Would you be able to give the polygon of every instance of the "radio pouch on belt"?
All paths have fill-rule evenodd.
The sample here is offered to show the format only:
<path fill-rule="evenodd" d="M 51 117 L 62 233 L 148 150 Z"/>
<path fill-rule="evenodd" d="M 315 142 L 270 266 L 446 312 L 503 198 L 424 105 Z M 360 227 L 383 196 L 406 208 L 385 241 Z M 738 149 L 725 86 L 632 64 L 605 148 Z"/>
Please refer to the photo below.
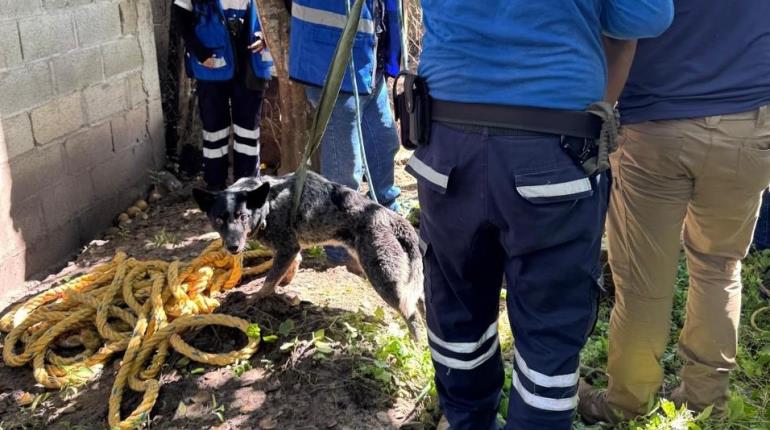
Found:
<path fill-rule="evenodd" d="M 431 119 L 430 114 L 430 99 L 426 82 L 418 76 L 409 72 L 401 72 L 397 77 L 393 86 L 393 96 L 395 111 L 395 119 L 400 123 L 400 137 L 401 143 L 406 149 L 413 150 L 428 143 L 430 136 Z M 398 84 L 403 76 L 403 90 L 399 95 L 397 92 Z"/>
<path fill-rule="evenodd" d="M 597 116 L 602 119 L 602 125 L 599 138 L 593 142 L 593 148 L 588 153 L 588 157 L 582 157 L 579 161 L 586 174 L 591 175 L 604 172 L 610 168 L 609 155 L 618 150 L 618 137 L 620 126 L 619 112 L 606 102 L 596 102 L 588 107 L 587 112 Z"/>

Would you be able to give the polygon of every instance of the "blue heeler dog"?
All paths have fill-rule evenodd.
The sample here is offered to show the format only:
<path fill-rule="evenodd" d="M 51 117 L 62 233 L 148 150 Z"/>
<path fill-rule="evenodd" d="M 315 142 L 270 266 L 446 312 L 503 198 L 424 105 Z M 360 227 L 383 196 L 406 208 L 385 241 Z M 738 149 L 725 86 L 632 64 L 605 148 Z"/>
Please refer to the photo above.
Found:
<path fill-rule="evenodd" d="M 296 220 L 291 221 L 292 194 L 295 181 L 294 174 L 281 177 L 243 178 L 222 192 L 211 192 L 195 188 L 193 195 L 200 208 L 209 218 L 213 227 L 220 235 L 228 251 L 235 254 L 243 251 L 250 236 L 274 252 L 274 263 L 257 295 L 263 297 L 272 294 L 279 283 L 290 281 L 297 266 L 301 248 L 328 244 L 344 246 L 356 258 L 376 291 L 387 304 L 399 311 L 406 321 L 414 338 L 417 327 L 417 312 L 423 312 L 423 270 L 418 236 L 411 225 L 401 216 L 373 202 L 351 189 L 328 181 L 319 175 L 309 171 L 300 202 Z"/>

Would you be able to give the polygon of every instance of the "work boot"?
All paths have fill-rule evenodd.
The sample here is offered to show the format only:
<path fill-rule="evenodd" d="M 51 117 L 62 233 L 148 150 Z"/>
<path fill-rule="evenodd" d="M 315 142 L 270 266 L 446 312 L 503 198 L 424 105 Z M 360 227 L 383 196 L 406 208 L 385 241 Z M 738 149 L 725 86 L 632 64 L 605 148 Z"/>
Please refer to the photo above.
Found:
<path fill-rule="evenodd" d="M 578 393 L 579 401 L 577 409 L 579 414 L 584 422 L 590 425 L 601 424 L 615 426 L 624 420 L 622 412 L 613 410 L 609 404 L 606 397 L 606 390 L 594 388 L 582 378 L 579 383 Z"/>
<path fill-rule="evenodd" d="M 695 404 L 688 399 L 683 386 L 680 386 L 674 389 L 669 396 L 670 399 L 678 409 L 685 405 L 690 410 L 697 414 L 701 413 L 706 407 L 700 406 Z M 710 417 L 719 417 L 724 416 L 727 411 L 727 405 L 724 401 L 721 405 L 714 404 Z"/>

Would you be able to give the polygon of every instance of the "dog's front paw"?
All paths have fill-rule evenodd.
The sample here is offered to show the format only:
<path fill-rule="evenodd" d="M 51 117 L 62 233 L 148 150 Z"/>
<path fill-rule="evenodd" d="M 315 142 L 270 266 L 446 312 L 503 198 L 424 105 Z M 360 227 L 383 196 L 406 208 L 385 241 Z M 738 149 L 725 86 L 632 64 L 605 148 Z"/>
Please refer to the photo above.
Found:
<path fill-rule="evenodd" d="M 263 299 L 267 297 L 271 296 L 275 294 L 275 292 L 274 288 L 267 288 L 263 286 L 260 290 L 256 291 L 253 295 L 254 298 L 259 299 Z"/>

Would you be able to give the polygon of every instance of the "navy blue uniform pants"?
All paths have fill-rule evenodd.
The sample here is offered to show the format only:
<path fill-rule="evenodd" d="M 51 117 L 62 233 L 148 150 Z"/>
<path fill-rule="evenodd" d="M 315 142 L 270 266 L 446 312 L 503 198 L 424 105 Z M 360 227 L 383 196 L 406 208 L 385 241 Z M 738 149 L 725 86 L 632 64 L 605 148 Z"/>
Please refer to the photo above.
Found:
<path fill-rule="evenodd" d="M 255 176 L 259 174 L 260 128 L 261 107 L 264 91 L 249 90 L 239 78 L 228 81 L 198 81 L 197 88 L 201 117 L 203 125 L 203 155 L 204 179 L 209 188 L 224 189 L 228 176 L 228 147 L 231 134 L 231 126 L 234 133 L 233 175 L 236 180 L 243 177 Z"/>
<path fill-rule="evenodd" d="M 428 335 L 440 402 L 452 430 L 497 430 L 496 417 L 504 375 L 497 331 L 499 300 L 503 275 L 507 281 L 507 305 L 515 341 L 513 359 L 514 371 L 506 429 L 570 429 L 577 401 L 579 354 L 595 322 L 600 270 L 599 255 L 609 189 L 606 175 L 588 176 L 561 150 L 559 136 L 519 132 L 491 133 L 486 128 L 470 131 L 434 122 L 430 144 L 416 150 L 406 169 L 417 177 L 421 211 L 420 234 L 424 256 Z"/>

